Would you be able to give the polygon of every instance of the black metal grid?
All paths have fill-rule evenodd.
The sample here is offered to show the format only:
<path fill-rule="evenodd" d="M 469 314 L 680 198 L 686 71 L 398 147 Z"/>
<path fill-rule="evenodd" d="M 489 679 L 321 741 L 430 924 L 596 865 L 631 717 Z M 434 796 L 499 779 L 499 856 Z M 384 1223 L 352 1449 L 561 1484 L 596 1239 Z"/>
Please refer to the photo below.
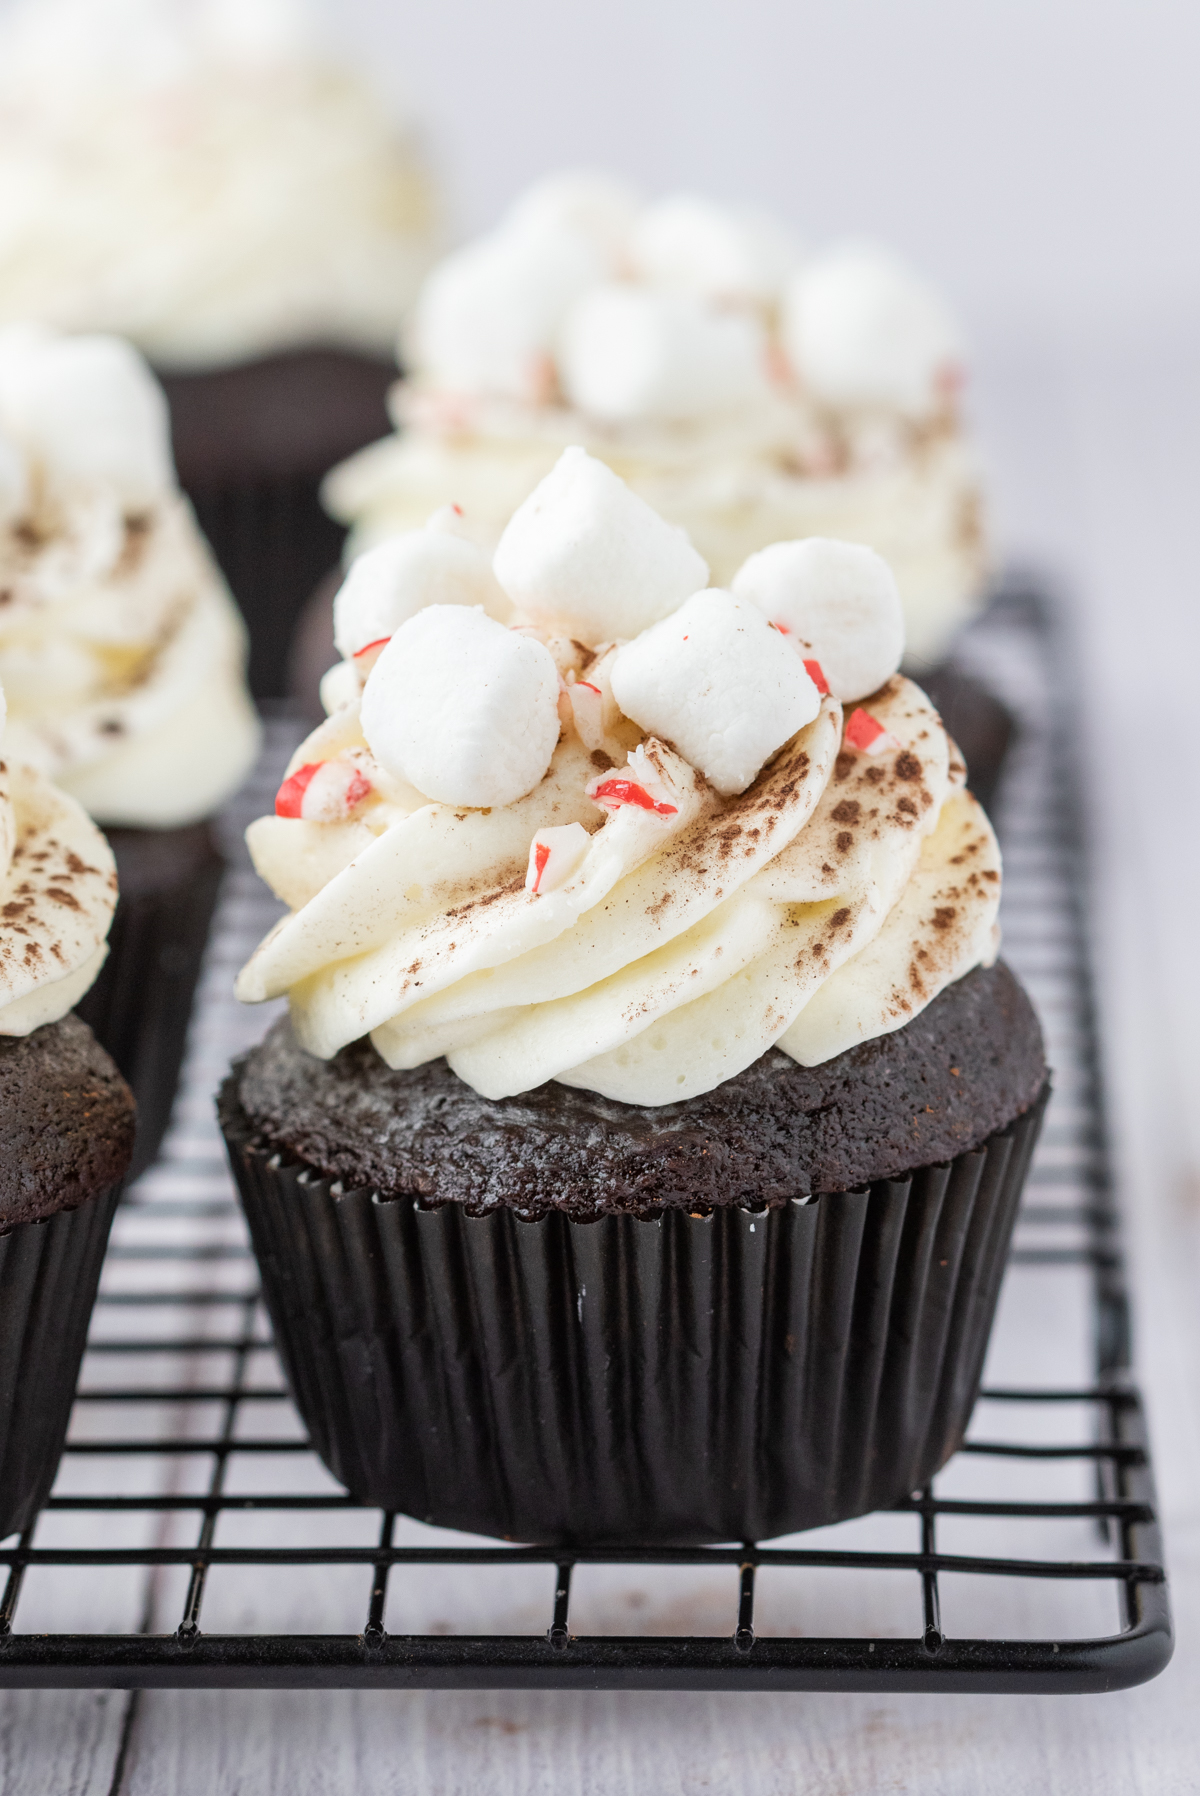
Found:
<path fill-rule="evenodd" d="M 274 914 L 244 862 L 231 873 L 215 931 L 184 1086 L 164 1160 L 128 1194 L 114 1233 L 63 1466 L 50 1503 L 34 1528 L 0 1552 L 10 1572 L 0 1605 L 0 1685 L 482 1687 L 1096 1691 L 1150 1679 L 1170 1658 L 1171 1628 L 1143 1407 L 1130 1372 L 1128 1305 L 1106 1143 L 1084 918 L 1080 812 L 1061 701 L 1062 642 L 1044 601 L 1015 589 L 1003 595 L 967 643 L 972 666 L 1006 694 L 1023 724 L 1000 816 L 1006 856 L 1006 952 L 1040 1003 L 1056 1071 L 1055 1094 L 1024 1202 L 1003 1301 L 1027 1286 L 1006 1329 L 1018 1363 L 1039 1375 L 986 1386 L 967 1444 L 935 1481 L 883 1516 L 768 1545 L 578 1552 L 472 1541 L 363 1507 L 337 1491 L 311 1454 L 274 1363 L 257 1283 L 211 1117 L 211 1092 L 229 1054 L 263 1032 L 263 1013 L 239 1014 L 227 995 L 231 972 Z M 264 806 L 297 730 L 277 718 L 258 780 L 229 821 L 232 831 Z M 484 1579 L 532 1579 L 532 1597 L 484 1598 Z M 1078 1608 L 1042 1615 L 1024 1592 L 1064 1592 Z M 684 1594 L 674 1608 L 645 1591 L 672 1577 Z M 1041 1329 L 1055 1382 L 1041 1382 Z M 1000 1587 L 1024 1593 L 1014 1606 L 994 1601 Z"/>

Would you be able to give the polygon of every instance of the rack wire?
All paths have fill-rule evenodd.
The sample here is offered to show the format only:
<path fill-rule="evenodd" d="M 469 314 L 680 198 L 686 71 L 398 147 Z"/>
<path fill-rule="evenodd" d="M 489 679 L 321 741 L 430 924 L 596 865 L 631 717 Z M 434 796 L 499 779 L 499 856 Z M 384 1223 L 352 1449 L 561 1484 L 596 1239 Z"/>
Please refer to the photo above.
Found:
<path fill-rule="evenodd" d="M 1171 1626 L 1143 1405 L 1131 1373 L 1128 1304 L 1107 1145 L 1083 903 L 1084 865 L 1059 623 L 1043 598 L 1011 586 L 968 635 L 963 657 L 1011 706 L 1021 726 L 999 803 L 1005 858 L 1005 952 L 1035 998 L 1045 1026 L 1056 1087 L 1019 1220 L 980 1402 L 966 1444 L 937 1478 L 887 1512 L 781 1541 L 681 1550 L 566 1551 L 465 1537 L 361 1506 L 338 1489 L 310 1449 L 283 1383 L 212 1112 L 212 1094 L 231 1054 L 263 1034 L 264 1011 L 241 1012 L 229 995 L 233 972 L 278 913 L 239 849 L 243 823 L 268 805 L 300 726 L 277 712 L 257 776 L 225 820 L 231 860 L 193 1025 L 188 1064 L 162 1160 L 130 1191 L 117 1218 L 61 1471 L 47 1508 L 29 1532 L 0 1549 L 0 1686 L 524 1687 L 1098 1691 L 1153 1678 L 1171 1656 Z"/>

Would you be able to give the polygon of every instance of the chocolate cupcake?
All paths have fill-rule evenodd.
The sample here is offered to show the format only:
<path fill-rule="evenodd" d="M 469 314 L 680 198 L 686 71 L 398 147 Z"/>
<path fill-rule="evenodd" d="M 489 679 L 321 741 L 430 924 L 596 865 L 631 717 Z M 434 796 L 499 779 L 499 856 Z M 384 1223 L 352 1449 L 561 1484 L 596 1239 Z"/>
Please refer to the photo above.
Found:
<path fill-rule="evenodd" d="M 11 761 L 7 742 L 0 770 L 0 1538 L 27 1527 L 49 1492 L 60 1456 L 109 1230 L 134 1143 L 134 1103 L 127 1085 L 83 1022 L 69 1013 L 105 960 L 105 938 L 117 900 L 113 859 L 102 835 L 76 802 L 55 790 L 40 773 Z"/>
<path fill-rule="evenodd" d="M 0 334 L 0 674 L 9 698 L 9 752 L 51 777 L 111 833 L 122 893 L 105 967 L 81 1003 L 84 1016 L 135 1088 L 141 1112 L 135 1173 L 152 1159 L 167 1120 L 222 863 L 207 820 L 243 779 L 256 754 L 260 727 L 244 683 L 246 631 L 173 475 L 163 394 L 135 350 L 114 337 L 62 337 L 30 326 Z"/>
<path fill-rule="evenodd" d="M 395 376 L 394 333 L 432 251 L 435 208 L 430 177 L 416 135 L 324 36 L 302 0 L 200 0 L 188 6 L 130 7 L 119 0 L 23 0 L 0 21 L 0 179 L 38 193 L 36 206 L 6 208 L 0 223 L 0 323 L 33 318 L 68 330 L 110 330 L 138 344 L 164 378 L 171 402 L 178 473 L 251 626 L 253 690 L 278 697 L 289 623 L 341 540 L 317 503 L 318 479 L 334 462 L 387 430 L 383 394 Z"/>
<path fill-rule="evenodd" d="M 783 545 L 754 559 L 735 593 L 704 587 L 704 561 L 602 464 L 573 448 L 511 521 L 491 567 L 451 515 L 360 558 L 337 601 L 341 671 L 324 685 L 333 712 L 296 755 L 276 806 L 247 836 L 257 866 L 293 912 L 263 943 L 238 980 L 243 999 L 289 995 L 290 1017 L 233 1071 L 220 1111 L 288 1377 L 319 1452 L 356 1495 L 445 1524 L 522 1539 L 692 1541 L 771 1536 L 886 1504 L 933 1474 L 962 1439 L 976 1391 L 1017 1201 L 1047 1089 L 1041 1037 L 1027 998 L 996 957 L 1000 854 L 959 755 L 928 698 L 897 671 L 905 645 L 900 598 L 884 564 L 860 545 Z"/>

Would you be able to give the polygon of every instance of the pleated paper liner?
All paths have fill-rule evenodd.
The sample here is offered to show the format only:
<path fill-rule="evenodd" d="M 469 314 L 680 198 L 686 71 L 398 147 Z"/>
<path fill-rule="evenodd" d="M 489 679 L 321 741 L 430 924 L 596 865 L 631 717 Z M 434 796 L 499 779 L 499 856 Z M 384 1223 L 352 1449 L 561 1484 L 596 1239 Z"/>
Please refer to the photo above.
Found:
<path fill-rule="evenodd" d="M 0 1539 L 25 1529 L 48 1498 L 62 1452 L 99 1277 L 122 1183 L 118 1182 L 73 1210 L 59 1213 L 45 1221 L 21 1224 L 0 1238 Z"/>
<path fill-rule="evenodd" d="M 719 1209 L 704 1218 L 669 1209 L 648 1220 L 619 1215 L 579 1224 L 557 1212 L 527 1223 L 507 1208 L 476 1217 L 459 1207 L 347 1191 L 259 1145 L 231 1077 L 220 1093 L 220 1115 L 288 1382 L 318 1454 L 356 1498 L 445 1526 L 534 1543 L 686 1544 L 772 1537 L 845 1519 L 892 1502 L 927 1480 L 961 1444 L 976 1397 L 1013 1224 L 1049 1087 L 1025 1115 L 952 1161 L 864 1187 L 763 1210 Z"/>
<path fill-rule="evenodd" d="M 76 1007 L 132 1087 L 138 1106 L 137 1136 L 129 1177 L 130 1182 L 153 1161 L 168 1123 L 183 1058 L 190 1013 L 224 865 L 209 824 L 166 830 L 111 829 L 106 833 L 116 856 L 120 896 L 109 938 L 109 956 L 96 982 Z"/>

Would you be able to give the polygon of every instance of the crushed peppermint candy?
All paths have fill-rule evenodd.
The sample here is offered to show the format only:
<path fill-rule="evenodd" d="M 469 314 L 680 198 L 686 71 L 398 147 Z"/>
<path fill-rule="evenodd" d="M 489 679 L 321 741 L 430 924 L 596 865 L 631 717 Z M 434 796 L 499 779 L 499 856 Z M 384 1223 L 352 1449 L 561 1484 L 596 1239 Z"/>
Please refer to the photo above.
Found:
<path fill-rule="evenodd" d="M 604 693 L 600 687 L 589 681 L 576 680 L 566 688 L 575 729 L 584 745 L 591 752 L 602 747 L 604 736 Z"/>
<path fill-rule="evenodd" d="M 828 696 L 830 692 L 829 684 L 819 662 L 815 659 L 805 658 L 803 664 L 819 693 L 823 696 Z"/>
<path fill-rule="evenodd" d="M 861 707 L 855 709 L 845 725 L 844 740 L 853 748 L 872 755 L 878 755 L 900 747 L 898 739 Z"/>
<path fill-rule="evenodd" d="M 642 784 L 619 777 L 608 777 L 588 784 L 587 793 L 594 803 L 612 812 L 627 804 L 649 811 L 661 816 L 676 815 L 678 810 L 677 806 L 656 800 Z"/>
<path fill-rule="evenodd" d="M 539 897 L 569 882 L 579 868 L 590 846 L 590 837 L 582 825 L 577 822 L 568 825 L 548 827 L 537 832 L 531 841 L 528 867 L 525 882 L 526 889 Z"/>
<path fill-rule="evenodd" d="M 343 760 L 307 763 L 283 782 L 276 796 L 275 814 L 280 817 L 315 822 L 336 822 L 345 820 L 372 794 L 373 786 L 358 768 Z"/>

